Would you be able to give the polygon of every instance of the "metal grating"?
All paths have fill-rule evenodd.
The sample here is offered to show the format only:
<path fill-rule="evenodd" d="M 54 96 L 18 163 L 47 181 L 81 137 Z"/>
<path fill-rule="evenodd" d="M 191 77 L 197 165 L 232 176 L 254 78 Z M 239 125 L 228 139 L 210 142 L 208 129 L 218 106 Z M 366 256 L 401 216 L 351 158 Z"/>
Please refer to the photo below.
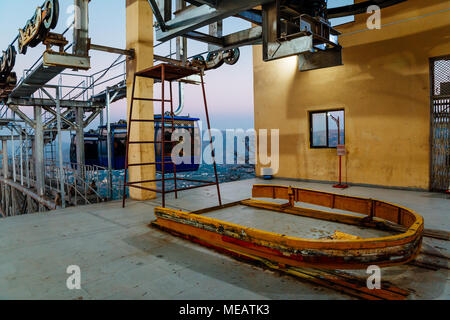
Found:
<path fill-rule="evenodd" d="M 431 80 L 432 88 L 431 111 L 431 142 L 432 146 L 431 155 L 431 190 L 448 190 L 450 186 L 450 56 L 433 59 L 431 62 Z"/>
<path fill-rule="evenodd" d="M 46 84 L 66 69 L 62 67 L 47 67 L 42 63 L 32 71 L 26 78 L 21 81 L 11 93 L 11 97 L 16 98 L 26 98 L 31 97 L 32 94 L 39 90 L 42 86 Z"/>
<path fill-rule="evenodd" d="M 450 96 L 450 58 L 441 58 L 433 61 L 433 86 L 434 86 L 433 90 L 433 94 L 435 97 Z"/>

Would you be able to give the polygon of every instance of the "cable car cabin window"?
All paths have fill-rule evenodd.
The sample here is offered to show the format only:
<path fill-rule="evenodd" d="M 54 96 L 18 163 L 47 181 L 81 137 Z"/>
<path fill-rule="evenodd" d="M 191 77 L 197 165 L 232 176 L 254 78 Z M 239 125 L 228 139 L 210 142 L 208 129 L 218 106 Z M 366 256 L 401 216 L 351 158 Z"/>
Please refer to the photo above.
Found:
<path fill-rule="evenodd" d="M 87 140 L 85 137 L 85 158 L 87 159 L 96 160 L 98 157 L 98 149 L 97 140 Z"/>
<path fill-rule="evenodd" d="M 336 148 L 338 144 L 345 144 L 345 114 L 344 110 L 332 110 L 326 111 L 310 112 L 309 116 L 310 120 L 310 148 Z M 338 122 L 339 124 L 339 132 L 338 129 Z"/>
<path fill-rule="evenodd" d="M 126 152 L 126 132 L 121 132 L 123 133 L 115 133 L 114 138 L 114 149 L 113 147 L 114 152 L 114 156 L 124 156 Z"/>

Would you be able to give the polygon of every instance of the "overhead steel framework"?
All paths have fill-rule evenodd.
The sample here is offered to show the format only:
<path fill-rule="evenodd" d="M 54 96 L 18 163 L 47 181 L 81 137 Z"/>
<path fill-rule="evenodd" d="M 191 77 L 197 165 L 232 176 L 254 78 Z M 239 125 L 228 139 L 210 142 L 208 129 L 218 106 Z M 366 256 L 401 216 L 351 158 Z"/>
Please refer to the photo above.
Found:
<path fill-rule="evenodd" d="M 177 8 L 173 10 L 171 1 L 165 0 L 147 0 L 152 8 L 157 24 L 156 39 L 162 42 L 170 40 L 176 37 L 183 37 L 207 43 L 209 53 L 206 61 L 199 57 L 193 61 L 207 69 L 217 67 L 218 62 L 226 60 L 232 50 L 245 45 L 262 44 L 264 61 L 268 61 L 295 55 L 299 56 L 302 61 L 302 71 L 338 65 L 342 64 L 341 53 L 342 49 L 338 41 L 339 32 L 332 28 L 329 19 L 365 13 L 369 6 L 376 5 L 382 9 L 408 0 L 376 0 L 364 1 L 356 4 L 334 8 L 327 8 L 327 0 L 197 0 L 177 1 Z M 253 27 L 243 30 L 237 31 L 228 35 L 223 35 L 223 20 L 233 16 L 252 22 Z M 198 31 L 198 29 L 209 25 L 209 34 Z M 317 53 L 321 58 L 314 57 Z"/>
<path fill-rule="evenodd" d="M 49 210 L 68 205 L 96 202 L 121 196 L 113 191 L 121 188 L 113 183 L 111 141 L 111 104 L 126 97 L 126 59 L 134 59 L 134 51 L 110 47 L 91 43 L 89 36 L 88 14 L 89 0 L 74 0 L 74 5 L 80 9 L 74 22 L 59 35 L 49 31 L 56 26 L 59 10 L 59 0 L 45 0 L 43 5 L 37 8 L 35 15 L 12 42 L 0 60 L 0 110 L 1 116 L 0 127 L 17 135 L 11 139 L 9 134 L 2 137 L 3 145 L 3 166 L 1 182 L 1 213 L 5 216 L 37 211 Z M 108 167 L 89 166 L 85 165 L 84 130 L 99 116 L 101 127 L 106 121 L 108 146 Z M 47 47 L 39 59 L 29 68 L 25 70 L 19 81 L 13 71 L 16 57 L 16 42 L 19 53 L 25 54 L 28 48 L 42 43 Z M 89 49 L 118 55 L 109 67 L 89 75 L 72 72 L 67 70 L 85 70 L 91 67 Z M 75 132 L 76 163 L 65 163 L 63 159 L 62 132 Z M 100 171 L 107 173 L 106 195 L 96 191 L 99 181 Z M 181 65 L 182 61 L 163 56 L 155 55 L 155 59 L 174 64 Z M 73 40 L 70 44 L 64 36 L 73 28 Z M 19 206 L 25 200 L 26 207 Z M 55 45 L 60 50 L 54 51 Z"/>
<path fill-rule="evenodd" d="M 60 34 L 49 32 L 56 26 L 59 13 L 59 0 L 45 0 L 43 5 L 37 8 L 33 17 L 21 31 L 8 48 L 7 53 L 1 60 L 0 81 L 1 119 L 0 126 L 4 129 L 14 132 L 17 136 L 10 139 L 3 137 L 3 159 L 1 204 L 1 212 L 5 216 L 52 209 L 69 205 L 102 201 L 109 197 L 101 196 L 97 190 L 99 171 L 109 169 L 85 165 L 84 144 L 84 130 L 98 115 L 102 125 L 104 108 L 109 114 L 110 104 L 126 96 L 125 77 L 125 60 L 122 55 L 131 56 L 133 52 L 91 44 L 88 35 L 88 8 L 89 0 L 74 0 L 74 5 L 80 9 L 73 24 Z M 23 75 L 19 81 L 12 71 L 16 57 L 15 42 L 20 53 L 25 54 L 28 47 L 33 47 L 42 42 L 46 47 L 45 52 Z M 120 54 L 110 66 L 91 75 L 84 75 L 66 70 L 86 70 L 90 68 L 89 50 L 99 50 Z M 68 164 L 63 161 L 62 131 L 75 132 L 77 162 Z M 69 44 L 64 36 L 73 28 L 73 42 Z M 20 208 L 15 204 L 22 201 L 26 196 L 27 207 Z M 108 187 L 112 188 L 111 174 L 108 174 Z M 112 70 L 123 69 L 112 76 Z M 52 50 L 54 46 L 59 47 L 58 51 Z M 8 153 L 8 140 L 11 144 Z"/>
<path fill-rule="evenodd" d="M 91 43 L 89 36 L 89 0 L 74 0 L 74 5 L 80 9 L 73 24 L 60 34 L 52 33 L 58 21 L 59 0 L 45 0 L 18 35 L 6 49 L 0 60 L 0 109 L 1 117 L 0 126 L 11 133 L 2 137 L 3 154 L 2 201 L 1 212 L 5 216 L 35 210 L 40 211 L 60 206 L 103 200 L 92 184 L 99 169 L 108 172 L 109 198 L 112 198 L 111 150 L 108 150 L 108 168 L 92 168 L 85 165 L 84 130 L 98 116 L 103 126 L 105 109 L 108 138 L 110 143 L 110 108 L 112 103 L 126 97 L 125 59 L 133 59 L 136 53 L 131 49 L 119 49 Z M 154 60 L 204 71 L 217 68 L 224 64 L 234 64 L 240 59 L 239 46 L 262 44 L 264 60 L 268 61 L 294 55 L 299 56 L 302 71 L 342 64 L 342 49 L 338 41 L 339 32 L 332 28 L 328 19 L 363 13 L 369 5 L 378 5 L 381 9 L 407 0 L 374 0 L 361 2 L 354 5 L 328 9 L 326 0 L 177 0 L 174 9 L 170 0 L 148 0 L 156 19 L 156 39 L 162 43 L 176 38 L 175 60 L 171 49 L 170 55 L 154 55 Z M 13 71 L 17 52 L 24 54 L 29 47 L 36 47 L 40 42 L 46 46 L 44 53 L 19 79 Z M 90 75 L 84 75 L 66 70 L 87 70 L 91 68 L 90 50 L 97 50 L 119 55 L 117 59 L 107 68 Z M 75 132 L 76 148 L 76 165 L 66 165 L 63 160 L 61 134 L 65 131 Z M 223 28 L 224 19 L 233 16 L 251 22 L 253 27 L 224 35 Z M 206 58 L 199 54 L 187 59 L 187 38 L 209 44 Z M 184 78 L 179 80 L 180 105 L 175 112 L 182 110 L 183 100 L 183 82 L 200 83 L 199 79 Z M 74 25 L 72 44 L 64 38 Z M 123 72 L 111 76 L 111 71 L 123 67 Z M 13 195 L 14 191 L 26 195 L 26 200 Z M 13 150 L 12 157 L 8 157 L 8 140 Z M 208 33 L 198 31 L 205 26 L 209 26 Z M 27 204 L 26 208 L 18 206 L 23 199 Z M 49 199 L 53 200 L 53 205 L 49 205 Z"/>

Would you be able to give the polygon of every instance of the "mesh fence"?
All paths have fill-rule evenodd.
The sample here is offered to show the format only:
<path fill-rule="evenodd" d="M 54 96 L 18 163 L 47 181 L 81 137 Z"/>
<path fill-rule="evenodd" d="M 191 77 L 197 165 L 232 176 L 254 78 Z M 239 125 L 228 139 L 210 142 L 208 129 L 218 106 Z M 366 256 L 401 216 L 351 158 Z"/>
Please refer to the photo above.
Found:
<path fill-rule="evenodd" d="M 436 60 L 433 63 L 432 77 L 434 85 L 433 91 L 434 95 L 432 101 L 432 163 L 431 186 L 433 190 L 447 190 L 450 186 L 450 57 Z"/>
<path fill-rule="evenodd" d="M 433 91 L 435 96 L 450 96 L 450 58 L 442 59 L 434 61 L 434 87 Z"/>

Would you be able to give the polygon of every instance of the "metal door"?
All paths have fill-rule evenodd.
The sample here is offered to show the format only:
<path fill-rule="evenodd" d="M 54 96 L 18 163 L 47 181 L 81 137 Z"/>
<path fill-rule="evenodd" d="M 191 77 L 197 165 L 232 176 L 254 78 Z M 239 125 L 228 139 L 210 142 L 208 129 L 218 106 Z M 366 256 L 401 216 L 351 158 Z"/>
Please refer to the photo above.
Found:
<path fill-rule="evenodd" d="M 445 57 L 431 58 L 430 63 L 431 87 L 431 187 L 432 190 L 440 191 L 449 189 L 450 181 L 450 55 Z"/>

